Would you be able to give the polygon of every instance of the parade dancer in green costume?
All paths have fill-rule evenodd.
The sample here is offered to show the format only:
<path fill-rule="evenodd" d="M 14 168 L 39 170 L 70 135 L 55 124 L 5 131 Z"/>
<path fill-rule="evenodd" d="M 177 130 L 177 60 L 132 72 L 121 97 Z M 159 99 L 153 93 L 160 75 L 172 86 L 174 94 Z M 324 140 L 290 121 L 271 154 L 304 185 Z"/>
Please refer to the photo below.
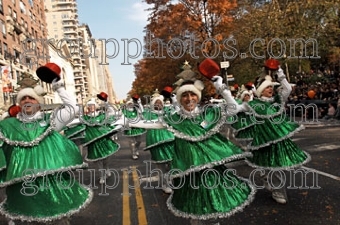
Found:
<path fill-rule="evenodd" d="M 171 165 L 171 169 L 168 174 L 172 180 L 173 192 L 167 200 L 167 205 L 170 211 L 178 216 L 190 219 L 190 224 L 204 224 L 204 220 L 223 218 L 227 218 L 238 212 L 242 211 L 253 199 L 256 190 L 249 181 L 240 177 L 235 174 L 235 170 L 230 169 L 225 166 L 230 162 L 243 159 L 252 155 L 249 153 L 245 153 L 218 132 L 224 124 L 227 116 L 222 107 L 212 107 L 202 108 L 198 107 L 204 86 L 201 80 L 190 81 L 183 80 L 177 89 L 176 94 L 177 101 L 181 109 L 177 112 L 173 114 L 166 114 L 162 119 L 163 123 L 158 123 L 150 124 L 142 121 L 134 124 L 132 122 L 129 126 L 157 129 L 161 129 L 165 127 L 175 135 L 173 159 Z"/>
<path fill-rule="evenodd" d="M 128 122 L 132 121 L 139 120 L 143 117 L 142 116 L 144 109 L 143 105 L 141 104 L 141 100 L 138 95 L 134 95 L 132 98 L 128 96 L 125 106 L 122 107 L 122 112 L 124 116 L 127 120 Z M 134 128 L 132 127 L 128 129 L 125 129 L 123 135 L 129 138 L 131 154 L 133 159 L 135 160 L 139 158 L 139 148 L 142 141 L 141 138 L 144 133 L 146 133 L 146 130 L 142 128 Z"/>
<path fill-rule="evenodd" d="M 277 94 L 273 91 L 274 84 L 271 76 L 267 76 L 258 78 L 255 83 L 256 89 L 255 93 L 257 97 L 247 103 L 238 104 L 232 96 L 226 85 L 222 84 L 222 78 L 218 76 L 213 77 L 217 80 L 214 83 L 215 87 L 226 100 L 228 104 L 234 104 L 233 113 L 238 114 L 240 112 L 247 112 L 247 124 L 244 128 L 244 132 L 245 138 L 249 138 L 249 134 L 253 133 L 250 144 L 246 147 L 253 153 L 253 157 L 247 160 L 248 164 L 253 167 L 261 170 L 264 185 L 267 189 L 271 190 L 273 199 L 279 203 L 285 204 L 287 201 L 285 182 L 285 176 L 281 171 L 297 168 L 310 161 L 310 155 L 299 148 L 290 138 L 297 132 L 304 128 L 303 126 L 292 122 L 285 116 L 285 103 L 292 89 L 285 76 L 282 69 L 280 67 L 277 72 L 277 79 L 281 85 L 277 90 Z"/>
<path fill-rule="evenodd" d="M 72 122 L 66 125 L 65 127 L 62 131 L 65 137 L 73 141 L 78 147 L 82 156 L 83 156 L 83 149 L 82 145 L 85 135 L 85 133 L 86 125 L 80 122 L 79 118 L 75 118 Z"/>
<path fill-rule="evenodd" d="M 18 93 L 17 102 L 21 109 L 20 113 L 15 117 L 8 118 L 0 122 L 0 138 L 3 143 L 1 148 L 5 156 L 6 168 L 0 172 L 0 187 L 6 187 L 6 198 L 0 205 L 0 212 L 10 219 L 31 222 L 47 222 L 59 220 L 64 224 L 68 222 L 68 217 L 76 213 L 89 204 L 92 198 L 92 191 L 86 188 L 74 179 L 72 170 L 87 167 L 82 158 L 76 145 L 58 132 L 77 114 L 79 109 L 76 105 L 76 100 L 66 92 L 63 81 L 57 78 L 52 81 L 52 88 L 60 97 L 65 107 L 56 109 L 50 114 L 46 114 L 41 111 L 41 106 L 44 102 L 44 89 L 35 82 L 22 83 L 21 89 Z M 45 76 L 53 74 L 59 77 L 61 69 L 55 64 L 49 63 L 42 67 Z"/>
<path fill-rule="evenodd" d="M 109 169 L 108 161 L 109 157 L 114 154 L 120 149 L 120 145 L 111 139 L 111 136 L 119 131 L 123 126 L 119 124 L 113 124 L 115 121 L 112 120 L 113 113 L 109 112 L 110 107 L 104 107 L 108 110 L 97 111 L 98 106 L 95 100 L 96 99 L 92 99 L 86 103 L 88 112 L 84 115 L 80 115 L 80 121 L 86 125 L 84 142 L 82 146 L 84 147 L 87 146 L 87 153 L 85 159 L 90 162 L 97 162 L 101 174 L 99 180 L 100 184 L 105 183 L 106 179 L 111 176 L 110 167 Z"/>
<path fill-rule="evenodd" d="M 150 151 L 151 157 L 151 162 L 156 164 L 156 168 L 160 170 L 158 180 L 161 185 L 163 191 L 168 194 L 173 191 L 167 183 L 168 179 L 164 176 L 168 170 L 169 166 L 168 164 L 172 161 L 174 144 L 174 134 L 166 129 L 148 129 L 146 133 L 146 147 L 143 149 Z M 159 93 L 157 88 L 155 92 L 152 96 L 150 104 L 150 110 L 145 110 L 143 114 L 143 118 L 148 121 L 151 120 L 155 121 L 159 119 L 159 116 L 162 116 L 164 113 L 164 96 Z"/>

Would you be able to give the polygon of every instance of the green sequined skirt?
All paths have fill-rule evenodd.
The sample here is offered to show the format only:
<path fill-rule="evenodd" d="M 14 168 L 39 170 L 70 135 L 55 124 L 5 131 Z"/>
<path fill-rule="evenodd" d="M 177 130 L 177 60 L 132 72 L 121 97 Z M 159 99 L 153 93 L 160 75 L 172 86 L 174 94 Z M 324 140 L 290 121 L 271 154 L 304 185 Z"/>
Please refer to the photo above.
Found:
<path fill-rule="evenodd" d="M 255 189 L 248 181 L 235 175 L 236 171 L 228 170 L 224 165 L 192 173 L 186 176 L 173 179 L 173 192 L 167 201 L 167 205 L 171 212 L 178 216 L 182 217 L 202 220 L 216 218 L 225 218 L 243 210 L 243 208 L 250 204 L 253 199 L 254 199 Z"/>
<path fill-rule="evenodd" d="M 174 137 L 173 133 L 169 132 L 168 130 L 162 129 L 150 129 L 152 130 L 147 130 L 146 137 L 146 145 L 147 147 L 143 149 L 145 150 L 149 150 L 151 155 L 151 160 L 155 163 L 162 163 L 166 162 L 171 161 L 174 153 Z"/>
<path fill-rule="evenodd" d="M 172 142 L 166 142 L 151 148 L 150 147 L 151 160 L 155 163 L 163 163 L 171 161 L 173 157 L 174 145 L 174 143 Z"/>
<path fill-rule="evenodd" d="M 10 218 L 15 220 L 34 221 L 38 221 L 42 222 L 59 219 L 63 217 L 68 216 L 78 212 L 85 207 L 91 202 L 93 194 L 91 190 L 85 188 L 74 179 L 76 178 L 66 171 L 57 173 L 54 175 L 50 175 L 18 183 L 6 187 L 6 192 L 7 198 L 0 204 L 0 212 Z"/>
<path fill-rule="evenodd" d="M 81 124 L 73 127 L 69 127 L 64 130 L 64 133 L 65 137 L 69 138 L 70 139 L 83 138 L 84 135 L 83 132 L 86 128 L 86 125 L 85 124 Z"/>
<path fill-rule="evenodd" d="M 253 157 L 248 159 L 247 162 L 253 167 L 259 167 L 267 169 L 285 169 L 297 167 L 302 165 L 310 161 L 310 155 L 299 148 L 296 143 L 295 143 L 290 139 L 286 139 L 277 143 L 274 143 L 268 146 L 252 151 Z"/>
<path fill-rule="evenodd" d="M 6 161 L 4 153 L 2 149 L 0 147 L 0 171 L 6 168 Z"/>
<path fill-rule="evenodd" d="M 138 136 L 143 134 L 146 133 L 146 129 L 142 128 L 129 128 L 131 129 L 124 130 L 123 135 L 126 136 Z"/>
<path fill-rule="evenodd" d="M 120 148 L 120 145 L 112 140 L 109 135 L 99 139 L 89 144 L 87 149 L 87 153 L 86 160 L 89 161 L 95 161 L 104 159 L 112 155 L 117 152 Z"/>

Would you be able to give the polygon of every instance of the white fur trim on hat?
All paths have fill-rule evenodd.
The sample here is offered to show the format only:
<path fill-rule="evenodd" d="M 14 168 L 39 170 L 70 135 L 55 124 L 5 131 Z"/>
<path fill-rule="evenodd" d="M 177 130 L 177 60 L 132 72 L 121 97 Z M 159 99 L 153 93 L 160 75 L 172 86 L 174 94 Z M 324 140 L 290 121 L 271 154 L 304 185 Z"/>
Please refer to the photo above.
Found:
<path fill-rule="evenodd" d="M 153 97 L 151 100 L 151 105 L 155 105 L 156 101 L 159 100 L 161 101 L 164 106 L 164 96 L 162 95 L 158 95 L 160 96 Z"/>
<path fill-rule="evenodd" d="M 266 76 L 263 82 L 256 88 L 256 92 L 255 93 L 258 98 L 260 98 L 263 91 L 263 90 L 269 86 L 273 86 L 272 78 L 270 76 Z"/>
<path fill-rule="evenodd" d="M 193 83 L 195 84 L 184 84 L 183 86 L 179 87 L 176 93 L 177 102 L 181 102 L 180 101 L 182 94 L 189 91 L 195 93 L 198 97 L 198 101 L 202 100 L 201 99 L 201 92 L 204 88 L 204 85 L 202 81 L 198 80 L 197 80 Z"/>
<path fill-rule="evenodd" d="M 44 104 L 44 100 L 43 96 L 45 93 L 43 88 L 39 85 L 35 86 L 37 87 L 31 88 L 25 88 L 19 91 L 18 95 L 17 96 L 17 100 L 16 98 L 17 103 L 20 103 L 21 99 L 25 96 L 29 96 L 33 98 L 39 102 L 39 104 Z"/>
<path fill-rule="evenodd" d="M 86 104 L 87 106 L 91 105 L 95 105 L 97 108 L 97 104 L 95 100 L 94 99 L 90 99 Z"/>
<path fill-rule="evenodd" d="M 126 104 L 133 104 L 134 103 L 132 98 L 128 98 L 130 99 L 127 99 Z"/>
<path fill-rule="evenodd" d="M 244 91 L 241 93 L 240 100 L 244 101 L 243 100 L 245 96 L 245 95 L 249 95 L 250 98 L 251 96 L 250 92 L 246 91 Z"/>

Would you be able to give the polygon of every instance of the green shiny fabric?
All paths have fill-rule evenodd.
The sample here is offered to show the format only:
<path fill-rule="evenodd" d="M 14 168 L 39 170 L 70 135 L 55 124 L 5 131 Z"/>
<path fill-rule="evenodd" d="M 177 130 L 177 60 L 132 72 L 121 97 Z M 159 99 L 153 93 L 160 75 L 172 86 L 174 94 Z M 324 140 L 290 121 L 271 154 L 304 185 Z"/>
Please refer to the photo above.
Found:
<path fill-rule="evenodd" d="M 94 161 L 99 160 L 106 158 L 115 153 L 119 150 L 119 145 L 111 139 L 112 135 L 118 131 L 113 129 L 116 127 L 113 125 L 105 124 L 107 125 L 86 126 L 84 142 L 88 146 L 86 160 L 90 161 Z M 85 120 L 91 123 L 97 122 L 101 124 L 106 120 L 105 114 L 100 114 L 96 117 L 86 116 L 84 118 Z"/>
<path fill-rule="evenodd" d="M 40 120 L 33 123 L 23 123 L 21 122 L 17 119 L 13 117 L 7 119 L 0 122 L 0 130 L 4 135 L 7 138 L 11 140 L 24 141 L 30 142 L 31 141 L 35 140 L 35 139 L 49 128 L 49 124 L 48 123 L 44 123 Z"/>
<path fill-rule="evenodd" d="M 123 135 L 128 136 L 138 136 L 143 134 L 146 133 L 146 129 L 142 128 L 136 128 L 132 127 L 134 128 L 127 129 L 123 131 Z M 122 110 L 124 116 L 132 121 L 138 117 L 138 116 L 142 117 L 142 113 L 140 116 L 136 110 L 131 111 L 127 110 Z M 141 117 L 140 119 L 142 119 Z"/>
<path fill-rule="evenodd" d="M 86 157 L 87 160 L 95 160 L 102 159 L 106 158 L 115 153 L 118 151 L 120 146 L 109 137 L 107 136 L 104 137 L 99 139 L 95 141 L 88 145 L 88 153 Z"/>
<path fill-rule="evenodd" d="M 90 192 L 83 187 L 77 182 L 74 181 L 75 177 L 69 176 L 67 172 L 63 173 L 60 173 L 59 176 L 55 175 L 50 175 L 43 177 L 36 178 L 34 181 L 27 180 L 27 183 L 19 183 L 9 186 L 11 187 L 6 189 L 7 200 L 3 201 L 1 209 L 12 215 L 17 215 L 31 217 L 36 220 L 43 219 L 49 217 L 60 217 L 68 213 L 72 210 L 78 211 L 90 197 Z"/>
<path fill-rule="evenodd" d="M 84 132 L 86 128 L 86 125 L 84 124 L 80 124 L 78 125 L 77 125 L 73 127 L 68 127 L 64 129 L 64 134 L 67 138 L 72 139 L 84 138 Z"/>
<path fill-rule="evenodd" d="M 246 140 L 251 139 L 253 138 L 255 133 L 254 130 L 254 123 L 251 119 L 250 115 L 249 115 L 244 112 L 240 112 L 230 122 L 233 129 L 235 133 L 235 138 L 240 139 L 244 139 Z"/>
<path fill-rule="evenodd" d="M 115 132 L 116 134 L 117 130 L 114 130 L 115 126 L 107 124 L 106 125 L 104 119 L 106 119 L 104 114 L 101 114 L 95 117 L 91 117 L 86 115 L 83 119 L 92 124 L 98 123 L 98 125 L 93 126 L 87 125 L 85 131 L 84 144 L 88 144 L 95 141 L 100 138 L 104 137 L 105 136 L 112 136 Z"/>
<path fill-rule="evenodd" d="M 0 148 L 0 171 L 4 169 L 5 169 L 6 165 L 6 161 L 4 153 L 1 147 Z"/>
<path fill-rule="evenodd" d="M 273 103 L 257 100 L 250 101 L 249 104 L 257 114 L 249 115 L 254 124 L 254 125 L 244 130 L 245 134 L 249 134 L 253 133 L 252 140 L 250 144 L 251 150 L 252 148 L 253 157 L 247 160 L 255 167 L 276 168 L 283 168 L 293 167 L 297 165 L 301 165 L 309 161 L 309 155 L 303 151 L 294 143 L 289 139 L 294 133 L 300 129 L 300 125 L 296 123 L 289 121 L 289 118 L 284 115 L 286 114 L 273 115 L 278 113 L 280 108 L 278 107 L 273 107 Z M 278 94 L 275 98 L 275 102 L 280 104 Z M 269 116 L 265 118 L 261 118 L 261 117 Z"/>
<path fill-rule="evenodd" d="M 149 149 L 151 156 L 151 160 L 155 163 L 162 163 L 172 161 L 173 157 L 174 146 L 174 142 L 173 141 L 171 142 L 166 142 L 162 144 L 156 146 Z"/>
<path fill-rule="evenodd" d="M 191 217 L 213 214 L 217 213 L 220 214 L 231 212 L 241 206 L 251 198 L 251 189 L 248 184 L 248 183 L 241 180 L 230 172 L 224 165 L 211 168 L 209 173 L 209 170 L 203 170 L 196 172 L 184 177 L 174 179 L 173 181 L 174 191 L 172 195 L 170 210 L 178 210 L 184 214 L 191 214 Z"/>
<path fill-rule="evenodd" d="M 289 139 L 285 139 L 284 141 L 278 142 L 262 148 L 258 150 L 252 151 L 253 157 L 248 159 L 249 161 L 257 166 L 269 168 L 280 168 L 291 167 L 298 164 L 302 164 L 306 161 L 308 157 L 305 152 L 302 151 L 293 141 Z"/>
<path fill-rule="evenodd" d="M 53 131 L 43 139 L 38 145 L 29 147 L 15 146 L 4 143 L 2 147 L 7 163 L 6 173 L 1 176 L 1 182 L 8 181 L 13 179 L 22 177 L 27 169 L 36 169 L 38 173 L 42 170 L 46 171 L 76 166 L 80 166 L 83 164 L 83 160 L 76 145 L 72 141 L 55 131 Z M 33 138 L 29 134 L 33 133 L 38 136 L 39 132 L 35 131 L 29 131 L 21 130 L 14 134 L 8 135 L 12 137 L 25 139 L 25 133 L 28 137 L 25 141 L 31 140 L 29 138 Z M 4 132 L 7 134 L 8 130 Z"/>
<path fill-rule="evenodd" d="M 178 169 L 182 171 L 188 170 L 192 167 L 196 167 L 218 161 L 222 160 L 229 161 L 242 158 L 244 153 L 241 149 L 219 133 L 216 133 L 203 140 L 197 141 L 189 141 L 176 136 L 175 141 L 173 160 L 171 165 L 173 169 Z M 170 118 L 165 117 L 167 123 L 180 132 L 184 134 L 188 134 L 193 137 L 203 136 L 219 122 L 212 119 L 214 118 L 218 118 L 218 112 L 214 109 L 205 113 L 206 117 L 198 116 L 194 118 L 187 118 L 181 121 L 181 123 L 170 123 L 173 121 L 179 121 L 180 115 L 174 115 Z M 210 123 L 205 129 L 200 125 L 203 120 L 211 121 Z M 213 114 L 217 112 L 217 116 Z"/>
<path fill-rule="evenodd" d="M 133 128 L 135 127 L 128 129 L 124 130 L 123 134 L 126 136 L 139 136 L 144 134 L 145 132 L 146 134 L 146 129 L 142 128 Z"/>
<path fill-rule="evenodd" d="M 20 121 L 15 118 L 10 118 L 0 122 L 0 128 L 5 137 L 13 141 L 35 141 L 38 136 L 42 137 L 38 145 L 28 146 L 11 145 L 6 142 L 1 146 L 5 157 L 6 169 L 2 170 L 0 174 L 0 185 L 5 186 L 7 198 L 0 206 L 0 212 L 16 219 L 27 220 L 25 219 L 44 221 L 48 219 L 56 219 L 65 215 L 71 215 L 75 213 L 91 201 L 92 192 L 80 186 L 78 182 L 73 180 L 72 187 L 66 189 L 57 187 L 56 182 L 62 182 L 69 184 L 69 176 L 66 172 L 62 173 L 62 171 L 85 167 L 83 160 L 78 148 L 73 142 L 54 130 L 44 136 L 40 135 L 49 127 L 48 123 L 37 122 L 23 125 Z M 32 181 L 32 185 L 39 187 L 43 187 L 42 182 L 46 182 L 46 178 L 50 184 L 50 188 L 44 190 L 40 189 L 34 196 L 29 196 L 21 194 L 20 190 L 23 190 L 23 181 Z M 28 188 L 26 194 L 34 188 L 26 186 Z M 29 174 L 31 178 L 23 177 Z M 22 129 L 24 125 L 26 129 Z"/>
<path fill-rule="evenodd" d="M 146 133 L 146 148 L 143 150 L 150 150 L 151 158 L 152 161 L 156 163 L 161 163 L 171 161 L 172 159 L 174 149 L 174 134 L 165 129 L 148 129 Z M 144 118 L 147 119 L 151 120 L 155 120 L 159 117 L 156 113 L 148 112 L 150 113 L 145 113 Z"/>
<path fill-rule="evenodd" d="M 205 113 L 193 118 L 188 118 L 181 120 L 181 115 L 176 114 L 168 115 L 164 118 L 167 123 L 175 129 L 175 142 L 173 159 L 171 163 L 171 175 L 178 175 L 178 177 L 172 177 L 173 191 L 167 202 L 170 210 L 176 215 L 188 218 L 205 217 L 227 217 L 234 213 L 243 209 L 252 199 L 253 194 L 252 190 L 248 184 L 239 178 L 225 173 L 227 168 L 223 165 L 227 162 L 243 159 L 247 156 L 241 149 L 219 133 L 211 133 L 208 137 L 208 132 L 220 123 L 226 122 L 217 120 L 222 118 L 218 107 L 208 108 Z M 184 134 L 193 137 L 204 137 L 203 139 L 193 140 L 188 140 L 183 136 Z M 206 168 L 212 168 L 215 172 L 208 172 Z M 227 186 L 233 187 L 228 189 L 223 184 Z M 177 124 L 176 121 L 182 121 Z M 216 187 L 210 188 L 216 184 Z"/>
<path fill-rule="evenodd" d="M 191 142 L 183 139 L 176 138 L 175 141 L 173 160 L 171 165 L 173 169 L 179 169 L 180 171 L 184 171 L 194 167 L 202 165 L 216 161 L 223 160 L 230 158 L 230 161 L 233 161 L 233 156 L 234 158 L 237 154 L 241 159 L 244 152 L 241 149 L 219 133 L 213 135 L 208 139 L 200 141 L 195 142 Z"/>
<path fill-rule="evenodd" d="M 168 115 L 163 118 L 165 122 L 172 126 L 174 129 L 178 130 L 187 135 L 194 137 L 200 136 L 215 127 L 218 122 L 220 122 L 219 119 L 221 119 L 221 115 L 218 107 L 213 107 L 215 108 L 208 108 L 205 113 L 201 113 L 201 114 L 194 118 L 185 118 L 184 120 L 183 116 L 178 114 Z M 202 123 L 205 123 L 205 127 L 201 126 Z"/>

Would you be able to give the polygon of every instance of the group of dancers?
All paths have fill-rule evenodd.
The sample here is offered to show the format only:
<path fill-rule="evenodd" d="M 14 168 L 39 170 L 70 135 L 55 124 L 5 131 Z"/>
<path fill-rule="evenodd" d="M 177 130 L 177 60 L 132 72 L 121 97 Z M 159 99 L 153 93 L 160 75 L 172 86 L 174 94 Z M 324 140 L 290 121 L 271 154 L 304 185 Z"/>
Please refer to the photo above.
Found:
<path fill-rule="evenodd" d="M 235 174 L 229 165 L 234 161 L 245 160 L 250 167 L 262 169 L 261 178 L 265 187 L 271 191 L 273 200 L 284 205 L 288 200 L 285 186 L 279 174 L 272 173 L 273 169 L 283 171 L 298 167 L 310 161 L 310 155 L 299 148 L 289 137 L 304 128 L 290 121 L 283 116 L 284 105 L 292 89 L 280 67 L 276 72 L 278 83 L 273 81 L 270 75 L 256 78 L 253 90 L 242 90 L 236 98 L 217 73 L 211 80 L 217 91 L 224 99 L 209 107 L 200 107 L 204 85 L 202 81 L 192 76 L 188 79 L 182 78 L 176 83 L 177 87 L 174 91 L 161 92 L 155 91 L 147 105 L 143 105 L 139 96 L 131 96 L 123 105 L 113 106 L 108 103 L 108 95 L 103 92 L 86 102 L 85 110 L 77 105 L 76 99 L 65 90 L 62 80 L 58 79 L 60 68 L 56 71 L 57 65 L 49 63 L 42 71 L 47 75 L 53 74 L 56 78 L 50 80 L 53 89 L 60 97 L 66 107 L 61 107 L 51 113 L 43 113 L 41 108 L 35 106 L 43 103 L 43 89 L 39 86 L 22 88 L 17 95 L 17 111 L 0 122 L 0 187 L 6 188 L 6 198 L 0 205 L 0 212 L 11 220 L 47 222 L 59 221 L 69 225 L 69 217 L 86 207 L 92 200 L 93 194 L 91 189 L 77 182 L 70 188 L 60 188 L 60 181 L 66 184 L 71 181 L 69 174 L 60 172 L 89 167 L 86 162 L 97 162 L 106 172 L 101 175 L 99 182 L 103 184 L 111 174 L 108 165 L 109 158 L 121 149 L 116 137 L 118 131 L 129 138 L 132 159 L 138 160 L 143 134 L 145 134 L 145 150 L 149 151 L 151 161 L 163 172 L 158 179 L 163 181 L 162 190 L 168 194 L 167 207 L 174 215 L 190 219 L 192 225 L 209 223 L 213 220 L 227 218 L 236 213 L 241 211 L 253 201 L 257 188 L 247 179 Z M 221 133 L 221 128 L 228 124 L 235 130 L 235 139 L 247 142 L 246 149 L 242 149 Z M 23 189 L 23 183 L 29 178 L 33 188 Z M 84 161 L 82 153 L 86 148 L 86 155 Z M 44 186 L 47 181 L 49 188 L 39 188 Z"/>

